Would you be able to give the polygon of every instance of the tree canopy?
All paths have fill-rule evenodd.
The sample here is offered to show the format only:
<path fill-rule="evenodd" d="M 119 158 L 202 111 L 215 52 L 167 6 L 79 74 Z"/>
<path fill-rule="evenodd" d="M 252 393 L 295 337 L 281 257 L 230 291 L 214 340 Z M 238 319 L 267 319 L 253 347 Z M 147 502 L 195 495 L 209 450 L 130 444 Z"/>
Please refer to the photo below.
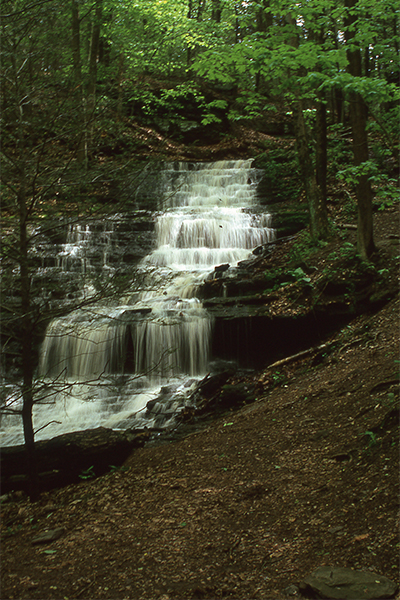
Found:
<path fill-rule="evenodd" d="M 2 5 L 2 112 L 5 197 L 13 193 L 21 166 L 18 151 L 24 159 L 24 177 L 35 181 L 35 201 L 60 178 L 60 170 L 77 166 L 90 166 L 106 135 L 117 139 L 130 118 L 165 126 L 165 120 L 187 114 L 189 103 L 202 112 L 202 124 L 220 123 L 222 118 L 232 122 L 264 115 L 278 104 L 293 114 L 299 151 L 299 160 L 311 206 L 320 206 L 313 229 L 316 238 L 326 235 L 327 225 L 323 206 L 326 201 L 325 183 L 326 139 L 325 124 L 345 123 L 356 98 L 365 108 L 364 128 L 367 142 L 368 130 L 380 131 L 383 152 L 398 159 L 397 125 L 398 121 L 399 74 L 398 6 L 393 0 L 346 0 L 333 4 L 323 0 L 309 0 L 294 4 L 284 0 L 254 0 L 243 2 L 228 0 L 142 0 L 138 2 L 123 0 L 40 0 L 26 3 L 21 0 L 5 0 Z M 357 158 L 343 176 L 355 180 L 376 177 L 376 168 L 366 149 L 364 159 Z M 205 93 L 204 85 L 234 92 L 233 101 Z M 316 155 L 307 166 L 301 162 L 307 147 Z M 361 242 L 359 252 L 365 257 L 372 251 Z"/>

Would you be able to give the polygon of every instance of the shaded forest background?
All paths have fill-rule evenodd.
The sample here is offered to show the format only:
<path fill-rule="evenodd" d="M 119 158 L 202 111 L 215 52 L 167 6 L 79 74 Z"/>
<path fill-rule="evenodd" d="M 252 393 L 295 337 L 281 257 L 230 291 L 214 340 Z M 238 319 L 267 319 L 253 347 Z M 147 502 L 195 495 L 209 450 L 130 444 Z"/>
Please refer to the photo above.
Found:
<path fill-rule="evenodd" d="M 10 220 L 24 203 L 28 219 L 48 217 L 82 200 L 86 211 L 92 211 L 102 185 L 126 180 L 140 161 L 171 155 L 171 144 L 184 144 L 186 158 L 209 158 L 196 151 L 197 147 L 233 139 L 241 125 L 252 124 L 253 129 L 272 135 L 292 135 L 297 139 L 297 165 L 302 174 L 310 210 L 311 224 L 315 238 L 326 236 L 327 173 L 345 184 L 349 193 L 355 192 L 364 213 L 369 213 L 372 187 L 374 200 L 388 203 L 394 198 L 393 179 L 398 157 L 398 12 L 394 1 L 347 0 L 332 7 L 331 3 L 315 0 L 297 4 L 268 0 L 237 2 L 219 0 L 126 2 L 122 0 L 70 1 L 45 0 L 29 3 L 11 0 L 2 4 L 2 49 L 3 209 Z M 366 257 L 372 251 L 370 231 L 366 245 L 360 242 L 358 251 Z M 266 154 L 270 148 L 260 148 L 259 154 Z"/>

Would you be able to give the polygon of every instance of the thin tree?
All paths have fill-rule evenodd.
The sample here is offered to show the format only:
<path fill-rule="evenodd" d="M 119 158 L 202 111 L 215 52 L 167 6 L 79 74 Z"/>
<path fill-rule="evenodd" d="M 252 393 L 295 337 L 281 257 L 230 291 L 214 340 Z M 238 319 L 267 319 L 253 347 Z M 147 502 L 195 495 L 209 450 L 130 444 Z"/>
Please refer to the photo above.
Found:
<path fill-rule="evenodd" d="M 33 406 L 38 399 L 34 379 L 38 341 L 46 323 L 54 316 L 116 293 L 127 282 L 111 280 L 98 283 L 97 293 L 77 301 L 74 306 L 52 306 L 34 285 L 34 278 L 37 268 L 34 249 L 44 232 L 56 232 L 67 215 L 78 222 L 96 214 L 96 209 L 90 202 L 85 205 L 78 200 L 81 183 L 94 186 L 99 173 L 87 174 L 76 168 L 89 125 L 76 127 L 74 115 L 82 109 L 82 94 L 70 94 L 71 86 L 80 85 L 81 78 L 76 23 L 76 6 L 72 5 L 72 27 L 63 28 L 63 9 L 60 5 L 60 18 L 57 24 L 59 45 L 48 49 L 45 24 L 52 18 L 54 6 L 47 3 L 35 3 L 26 8 L 20 0 L 10 0 L 3 17 L 1 43 L 3 57 L 2 68 L 1 116 L 3 133 L 1 181 L 3 188 L 2 219 L 3 224 L 1 256 L 3 270 L 2 343 L 8 356 L 10 347 L 20 359 L 17 365 L 22 379 L 20 396 L 22 403 L 21 412 L 30 485 L 30 499 L 35 501 L 39 495 L 32 414 Z M 71 28 L 73 32 L 73 61 L 70 53 L 63 51 L 69 47 L 64 41 L 71 39 Z M 50 282 L 51 291 L 58 296 L 60 283 Z M 104 206 L 102 214 L 119 209 L 113 204 L 111 208 Z M 55 70 L 53 54 L 57 52 L 59 56 Z M 74 67 L 69 78 L 71 61 Z M 66 195 L 73 197 L 75 201 L 67 200 Z M 60 68 L 65 76 L 60 77 Z"/>
<path fill-rule="evenodd" d="M 362 172 L 357 175 L 356 191 L 358 210 L 357 249 L 360 257 L 365 260 L 369 259 L 375 250 L 373 235 L 372 190 L 368 173 Z M 367 125 L 368 119 L 368 109 L 361 94 L 353 89 L 349 94 L 348 98 L 353 141 L 354 166 L 361 167 L 369 158 Z M 355 78 L 362 76 L 362 60 L 361 49 L 355 37 L 355 25 L 357 20 L 356 9 L 359 0 L 346 0 L 347 13 L 345 17 L 348 66 L 348 72 Z"/>

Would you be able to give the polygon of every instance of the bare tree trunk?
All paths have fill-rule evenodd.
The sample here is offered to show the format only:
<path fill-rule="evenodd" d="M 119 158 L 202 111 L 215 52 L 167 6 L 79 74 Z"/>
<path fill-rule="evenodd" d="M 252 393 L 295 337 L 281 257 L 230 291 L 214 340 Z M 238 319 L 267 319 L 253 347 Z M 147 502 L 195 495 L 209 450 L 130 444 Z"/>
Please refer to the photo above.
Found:
<path fill-rule="evenodd" d="M 18 194 L 19 214 L 19 254 L 20 276 L 21 307 L 22 313 L 20 324 L 20 330 L 22 350 L 22 368 L 23 372 L 22 395 L 23 403 L 22 416 L 26 455 L 27 474 L 30 484 L 30 501 L 36 501 L 39 497 L 38 471 L 35 448 L 32 412 L 34 400 L 33 393 L 33 367 L 32 328 L 31 284 L 28 251 L 27 219 L 28 215 L 27 207 L 25 173 L 24 165 L 22 163 L 20 175 L 20 189 Z"/>
<path fill-rule="evenodd" d="M 99 0 L 96 6 L 95 15 L 92 27 L 91 39 L 89 55 L 89 69 L 87 91 L 87 111 L 88 125 L 87 129 L 88 147 L 88 154 L 92 153 L 91 152 L 93 142 L 94 120 L 94 116 L 96 101 L 97 66 L 99 51 L 99 47 L 102 7 L 102 2 Z"/>
<path fill-rule="evenodd" d="M 337 123 L 344 123 L 344 101 L 342 89 L 338 87 L 332 89 L 334 109 L 336 114 Z M 335 21 L 333 21 L 332 26 L 335 33 L 335 47 L 337 51 L 341 45 L 341 41 L 339 44 L 339 37 L 341 34 Z M 339 64 L 336 64 L 337 70 L 339 73 L 340 68 Z"/>
<path fill-rule="evenodd" d="M 367 260 L 375 250 L 373 236 L 372 192 L 368 174 L 363 174 L 358 177 L 356 188 L 358 211 L 357 248 L 362 259 Z M 366 129 L 367 119 L 367 108 L 362 98 L 359 94 L 351 93 L 349 98 L 350 108 L 350 116 L 352 128 L 354 162 L 355 166 L 359 166 L 363 163 L 368 160 L 369 155 L 368 148 L 368 138 Z"/>
<path fill-rule="evenodd" d="M 31 297 L 31 282 L 29 261 L 28 222 L 29 214 L 27 198 L 26 161 L 29 151 L 26 142 L 26 135 L 24 131 L 26 118 L 21 97 L 25 99 L 25 93 L 20 90 L 20 80 L 16 58 L 17 46 L 14 44 L 14 51 L 11 59 L 13 71 L 13 83 L 15 95 L 17 152 L 21 160 L 17 161 L 18 177 L 17 202 L 19 232 L 17 253 L 18 251 L 19 276 L 21 300 L 21 317 L 19 323 L 19 331 L 21 348 L 22 370 L 22 415 L 26 457 L 27 476 L 30 484 L 30 501 L 36 501 L 39 497 L 38 471 L 35 451 L 34 434 L 32 417 L 33 399 L 33 362 L 32 333 L 33 327 Z"/>
<path fill-rule="evenodd" d="M 292 105 L 297 151 L 300 168 L 303 178 L 310 216 L 310 232 L 312 240 L 325 239 L 328 235 L 328 220 L 326 202 L 317 181 L 317 173 L 312 161 L 307 126 L 304 117 L 304 111 L 303 100 L 295 90 L 296 99 Z M 290 41 L 290 45 L 297 49 L 299 43 L 297 35 L 294 34 Z M 288 14 L 285 20 L 293 26 L 296 26 L 294 19 Z"/>
<path fill-rule="evenodd" d="M 319 100 L 316 105 L 316 125 L 315 129 L 316 139 L 316 178 L 318 186 L 320 189 L 322 198 L 321 199 L 323 204 L 326 205 L 327 197 L 327 129 L 326 106 L 322 100 L 321 95 Z"/>
<path fill-rule="evenodd" d="M 123 114 L 123 90 L 124 68 L 124 55 L 122 50 L 118 58 L 118 89 L 117 112 L 117 121 L 121 121 Z"/>
<path fill-rule="evenodd" d="M 299 98 L 293 105 L 294 123 L 297 150 L 300 167 L 303 177 L 310 215 L 310 233 L 313 240 L 324 239 L 328 234 L 328 222 L 326 204 L 323 200 L 321 191 L 317 183 L 315 170 L 311 160 L 308 134 L 303 112 L 303 107 L 302 102 Z"/>
<path fill-rule="evenodd" d="M 77 104 L 78 126 L 82 128 L 77 147 L 77 159 L 80 164 L 84 164 L 87 157 L 87 143 L 86 134 L 85 111 L 84 103 L 83 82 L 81 65 L 80 44 L 80 24 L 77 0 L 71 0 L 72 24 L 72 50 L 74 81 L 74 89 L 73 93 L 76 98 Z"/>
<path fill-rule="evenodd" d="M 367 260 L 375 250 L 373 235 L 372 192 L 368 174 L 363 174 L 358 177 L 356 190 L 358 209 L 357 249 L 360 256 L 363 260 Z M 352 129 L 354 162 L 355 166 L 359 166 L 368 160 L 369 156 L 368 145 L 368 136 L 366 128 L 367 124 L 368 110 L 361 95 L 355 92 L 349 93 L 350 117 Z M 362 77 L 362 70 L 361 49 L 353 46 L 347 50 L 347 55 L 349 63 L 348 69 L 349 73 L 355 77 Z M 346 18 L 346 23 L 348 29 L 346 35 L 347 41 L 351 41 L 355 34 L 348 28 L 355 22 L 355 17 L 351 15 Z M 353 8 L 356 4 L 358 0 L 346 0 L 346 8 Z"/>
<path fill-rule="evenodd" d="M 269 0 L 263 0 L 261 6 L 257 8 L 256 17 L 256 30 L 259 32 L 265 33 L 272 27 L 273 21 L 272 13 L 265 11 L 269 6 Z M 256 90 L 259 90 L 262 82 L 262 77 L 260 72 L 257 72 L 256 77 L 256 82 L 255 84 Z"/>

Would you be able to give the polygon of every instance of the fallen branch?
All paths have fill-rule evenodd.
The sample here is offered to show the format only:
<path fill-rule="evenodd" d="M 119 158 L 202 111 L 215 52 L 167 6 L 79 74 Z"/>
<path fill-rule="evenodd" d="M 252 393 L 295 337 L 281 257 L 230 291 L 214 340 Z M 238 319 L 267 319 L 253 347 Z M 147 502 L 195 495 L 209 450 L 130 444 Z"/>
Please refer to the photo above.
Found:
<path fill-rule="evenodd" d="M 296 359 L 305 357 L 311 354 L 328 348 L 336 343 L 336 340 L 329 343 L 322 344 L 318 346 L 315 346 L 306 350 L 302 351 L 290 356 L 275 362 L 270 365 L 268 365 L 267 369 L 275 368 L 282 365 L 286 364 Z"/>
<path fill-rule="evenodd" d="M 338 224 L 338 227 L 348 229 L 357 230 L 357 225 L 353 224 Z"/>
<path fill-rule="evenodd" d="M 361 337 L 359 338 L 357 338 L 346 344 L 341 347 L 339 353 L 340 353 L 345 349 L 353 345 L 358 343 L 364 339 Z"/>

